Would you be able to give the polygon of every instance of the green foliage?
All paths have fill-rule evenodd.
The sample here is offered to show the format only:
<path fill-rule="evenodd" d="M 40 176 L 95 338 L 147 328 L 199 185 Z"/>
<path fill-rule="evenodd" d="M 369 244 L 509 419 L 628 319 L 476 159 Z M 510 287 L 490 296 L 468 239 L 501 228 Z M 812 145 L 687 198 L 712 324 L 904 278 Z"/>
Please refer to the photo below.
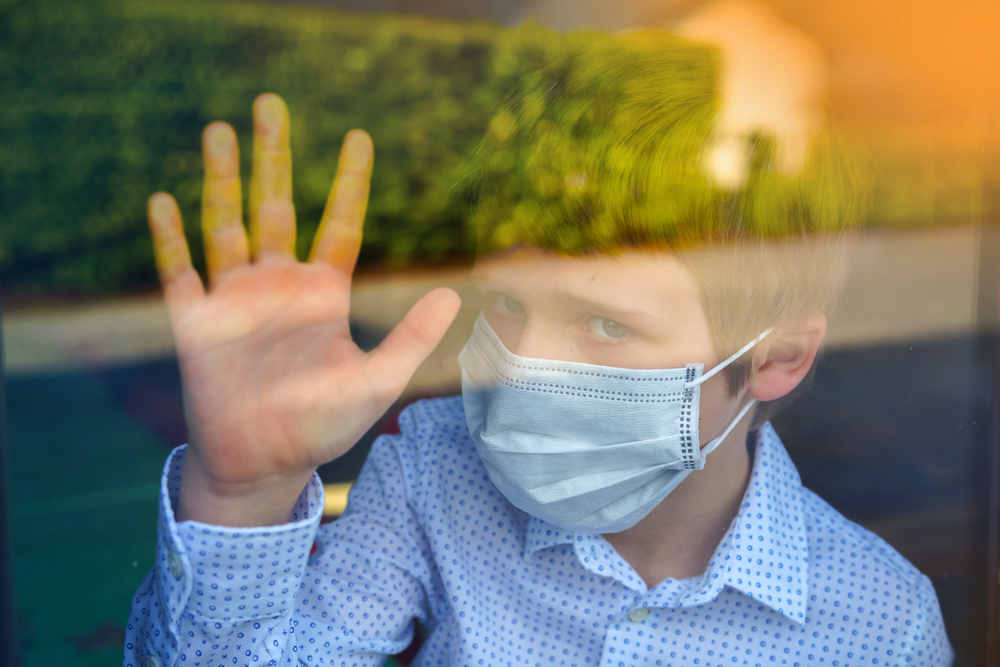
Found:
<path fill-rule="evenodd" d="M 860 225 L 866 214 L 867 172 L 826 134 L 818 140 L 803 174 L 787 176 L 774 166 L 772 142 L 760 137 L 753 142 L 750 178 L 738 192 L 716 189 L 705 174 L 702 152 L 710 142 L 718 101 L 716 78 L 718 67 L 715 49 L 683 40 L 662 31 L 641 31 L 613 37 L 590 36 L 589 42 L 543 70 L 525 77 L 492 120 L 487 135 L 469 161 L 463 183 L 482 252 L 519 242 L 569 253 L 616 250 L 625 247 L 689 244 L 708 239 L 730 239 L 742 236 L 775 237 L 842 230 Z"/>
<path fill-rule="evenodd" d="M 520 239 L 563 249 L 678 239 L 686 231 L 726 234 L 737 228 L 766 236 L 856 223 L 865 202 L 853 196 L 861 174 L 829 136 L 820 144 L 804 177 L 786 180 L 770 168 L 771 143 L 758 140 L 755 169 L 745 190 L 732 196 L 710 188 L 693 157 L 707 134 L 716 101 L 710 89 L 714 52 L 661 35 L 652 43 L 623 50 L 596 34 L 561 36 L 530 25 L 512 31 L 484 22 L 458 22 L 393 15 L 360 15 L 261 3 L 182 0 L 0 0 L 0 279 L 7 290 L 109 293 L 154 287 L 156 278 L 144 210 L 149 193 L 168 189 L 180 202 L 196 263 L 201 261 L 198 208 L 201 188 L 200 132 L 217 118 L 231 122 L 240 136 L 245 179 L 249 174 L 251 100 L 268 90 L 284 96 L 291 111 L 300 254 L 309 246 L 333 176 L 342 135 L 361 126 L 374 137 L 377 157 L 361 262 L 431 262 L 464 256 L 476 243 L 465 222 L 471 202 L 474 226 L 487 246 Z M 960 150 L 953 159 L 904 135 L 877 146 L 875 201 L 880 223 L 902 226 L 980 217 L 984 208 L 982 170 Z M 575 71 L 555 99 L 548 95 L 558 67 Z M 524 78 L 517 94 L 507 94 Z"/>
<path fill-rule="evenodd" d="M 293 121 L 294 193 L 300 224 L 299 251 L 306 252 L 331 184 L 342 137 L 353 126 L 370 131 L 376 144 L 376 165 L 361 261 L 433 261 L 460 256 L 468 247 L 460 203 L 450 195 L 457 166 L 482 136 L 494 106 L 519 78 L 548 62 L 563 43 L 559 37 L 533 26 L 507 31 L 486 22 L 459 23 L 393 15 L 359 15 L 248 3 L 124 0 L 68 0 L 8 1 L 0 3 L 0 252 L 0 275 L 6 287 L 100 293 L 155 285 L 152 251 L 145 225 L 145 200 L 154 190 L 171 190 L 181 205 L 196 262 L 200 261 L 198 204 L 201 186 L 200 131 L 215 118 L 231 122 L 240 137 L 245 179 L 249 177 L 250 103 L 262 91 L 276 92 L 287 100 Z"/>

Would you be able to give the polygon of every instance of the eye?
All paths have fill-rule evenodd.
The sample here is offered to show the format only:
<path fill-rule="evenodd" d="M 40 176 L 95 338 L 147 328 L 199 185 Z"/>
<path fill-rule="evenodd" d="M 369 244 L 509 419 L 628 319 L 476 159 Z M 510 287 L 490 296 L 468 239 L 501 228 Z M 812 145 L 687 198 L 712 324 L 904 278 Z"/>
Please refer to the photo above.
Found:
<path fill-rule="evenodd" d="M 615 339 L 622 338 L 630 332 L 629 328 L 622 324 L 604 317 L 595 317 L 590 320 L 589 325 L 591 332 L 603 338 Z"/>
<path fill-rule="evenodd" d="M 525 312 L 523 305 L 518 301 L 509 295 L 502 293 L 494 293 L 491 297 L 493 307 L 501 313 L 520 314 Z"/>

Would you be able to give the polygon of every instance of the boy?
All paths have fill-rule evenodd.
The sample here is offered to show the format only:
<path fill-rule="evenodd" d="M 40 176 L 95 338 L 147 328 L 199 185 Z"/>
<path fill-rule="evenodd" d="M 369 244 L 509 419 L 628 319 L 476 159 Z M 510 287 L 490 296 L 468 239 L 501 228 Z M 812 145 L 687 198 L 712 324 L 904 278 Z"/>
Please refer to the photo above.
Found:
<path fill-rule="evenodd" d="M 591 40 L 523 85 L 499 110 L 463 181 L 480 247 L 473 275 L 487 302 L 461 358 L 464 396 L 417 403 L 400 416 L 401 435 L 377 440 L 341 519 L 317 530 L 323 493 L 313 470 L 346 452 L 399 395 L 409 377 L 440 339 L 459 307 L 455 293 L 437 289 L 419 301 L 377 350 L 365 355 L 350 340 L 347 323 L 349 284 L 360 241 L 373 150 L 367 135 L 354 131 L 346 138 L 335 182 L 308 264 L 295 262 L 287 109 L 278 97 L 266 95 L 256 101 L 249 242 L 242 229 L 235 135 L 220 122 L 205 130 L 206 181 L 202 214 L 210 283 L 208 295 L 190 263 L 175 202 L 163 193 L 150 199 L 150 221 L 183 374 L 191 444 L 172 453 L 164 473 L 157 565 L 138 590 L 130 618 L 125 665 L 376 664 L 409 645 L 416 618 L 427 636 L 416 665 L 950 664 L 951 654 L 931 583 L 880 539 L 843 518 L 802 485 L 777 436 L 754 405 L 787 397 L 808 378 L 843 264 L 842 232 L 860 217 L 857 171 L 820 141 L 807 168 L 795 177 L 772 167 L 768 142 L 756 144 L 745 183 L 735 192 L 718 188 L 704 175 L 700 154 L 712 135 L 716 63 L 710 50 L 655 32 Z"/>

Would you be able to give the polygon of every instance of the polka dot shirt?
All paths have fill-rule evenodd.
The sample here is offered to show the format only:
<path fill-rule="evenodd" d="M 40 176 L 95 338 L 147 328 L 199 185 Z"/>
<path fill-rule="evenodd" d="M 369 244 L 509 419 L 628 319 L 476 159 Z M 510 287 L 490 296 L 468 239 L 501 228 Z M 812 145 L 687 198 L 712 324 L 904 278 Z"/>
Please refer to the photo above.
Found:
<path fill-rule="evenodd" d="M 460 397 L 418 402 L 400 416 L 401 435 L 379 437 L 351 494 L 345 515 L 321 527 L 322 487 L 315 476 L 302 494 L 289 525 L 241 530 L 173 520 L 184 448 L 170 455 L 163 478 L 156 564 L 135 595 L 128 626 L 124 664 L 133 667 L 245 665 L 376 665 L 410 645 L 416 619 L 425 641 L 414 665 L 453 665 L 585 667 L 783 665 L 807 667 L 949 665 L 953 659 L 931 582 L 878 537 L 847 520 L 802 486 L 797 472 L 770 424 L 760 429 L 751 481 L 739 512 L 703 575 L 680 581 L 669 579 L 651 589 L 602 536 L 568 532 L 513 508 L 490 482 L 467 431 Z"/>

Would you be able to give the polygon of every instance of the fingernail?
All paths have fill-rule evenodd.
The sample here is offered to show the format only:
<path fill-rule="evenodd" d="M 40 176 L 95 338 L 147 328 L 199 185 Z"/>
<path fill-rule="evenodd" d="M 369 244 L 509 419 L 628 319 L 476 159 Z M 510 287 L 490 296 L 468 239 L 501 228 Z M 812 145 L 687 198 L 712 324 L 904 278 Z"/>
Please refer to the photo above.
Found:
<path fill-rule="evenodd" d="M 284 105 L 278 96 L 268 96 L 261 99 L 257 105 L 257 112 L 256 117 L 258 130 L 264 139 L 276 140 L 279 135 L 284 117 Z"/>
<path fill-rule="evenodd" d="M 351 171 L 359 170 L 365 167 L 370 157 L 370 152 L 368 139 L 362 132 L 356 132 L 349 137 L 346 148 L 346 162 L 345 167 Z"/>
<path fill-rule="evenodd" d="M 209 153 L 217 157 L 222 157 L 228 154 L 232 147 L 232 135 L 228 128 L 224 126 L 219 126 L 210 131 L 207 138 L 207 145 Z"/>
<path fill-rule="evenodd" d="M 153 221 L 158 224 L 164 224 L 169 221 L 172 211 L 172 206 L 170 200 L 164 196 L 158 196 L 151 201 L 150 208 L 150 215 Z"/>

